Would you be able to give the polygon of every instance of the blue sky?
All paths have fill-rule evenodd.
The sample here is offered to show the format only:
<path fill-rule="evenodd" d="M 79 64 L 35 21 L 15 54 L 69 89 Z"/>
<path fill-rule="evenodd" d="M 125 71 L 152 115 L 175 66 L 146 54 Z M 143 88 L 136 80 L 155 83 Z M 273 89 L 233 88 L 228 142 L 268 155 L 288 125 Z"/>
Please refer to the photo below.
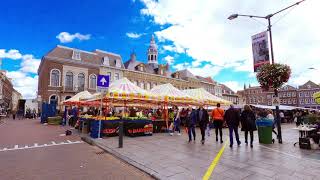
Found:
<path fill-rule="evenodd" d="M 241 19 L 231 22 L 225 18 L 230 14 L 236 12 L 259 13 L 263 15 L 273 10 L 281 8 L 294 2 L 289 0 L 275 3 L 263 3 L 265 9 L 251 0 L 244 5 L 234 0 L 227 0 L 223 2 L 211 2 L 211 0 L 190 1 L 174 0 L 107 0 L 72 0 L 64 1 L 60 0 L 50 1 L 12 1 L 3 1 L 0 10 L 0 56 L 3 60 L 2 69 L 8 70 L 8 75 L 13 79 L 15 87 L 26 97 L 34 97 L 37 89 L 37 77 L 36 70 L 42 56 L 58 44 L 90 51 L 100 49 L 120 54 L 125 62 L 129 57 L 130 53 L 134 50 L 139 60 L 145 61 L 147 47 L 152 34 L 155 34 L 156 39 L 159 50 L 159 60 L 163 63 L 170 62 L 172 70 L 187 68 L 194 74 L 213 77 L 217 81 L 226 84 L 235 90 L 241 89 L 244 83 L 257 85 L 252 68 L 251 41 L 251 35 L 265 30 L 265 23 Z M 292 41 L 308 43 L 309 37 L 297 38 L 301 30 L 297 28 L 291 34 L 287 34 L 287 40 L 284 42 L 280 40 L 289 25 L 293 25 L 293 14 L 306 14 L 302 19 L 312 15 L 308 8 L 315 4 L 306 3 L 305 7 L 299 7 L 300 11 L 290 13 L 275 30 L 278 46 L 274 46 L 278 51 L 285 52 L 276 54 L 285 63 L 296 62 L 290 58 L 296 55 L 289 52 L 285 48 L 297 49 L 301 48 L 297 46 L 292 47 Z M 307 66 L 317 66 L 318 59 L 313 56 L 313 47 L 308 47 L 306 56 L 311 60 Z M 299 76 L 299 68 L 293 67 L 295 80 L 292 84 L 299 84 L 306 80 Z M 310 36 L 318 33 L 313 32 L 313 28 L 320 25 L 305 26 L 304 32 L 310 30 Z M 317 47 L 320 43 L 316 42 L 312 45 Z M 311 78 L 315 72 L 311 72 Z M 57 38 L 60 33 L 61 38 Z M 319 38 L 318 34 L 315 38 Z"/>

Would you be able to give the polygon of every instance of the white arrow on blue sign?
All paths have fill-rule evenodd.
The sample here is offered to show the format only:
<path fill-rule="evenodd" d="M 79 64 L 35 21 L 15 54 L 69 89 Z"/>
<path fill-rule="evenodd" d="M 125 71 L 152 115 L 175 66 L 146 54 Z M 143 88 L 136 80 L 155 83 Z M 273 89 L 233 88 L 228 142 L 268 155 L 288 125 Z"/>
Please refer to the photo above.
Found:
<path fill-rule="evenodd" d="M 109 75 L 100 75 L 99 73 L 97 80 L 97 86 L 101 88 L 108 88 L 109 86 L 110 79 Z"/>

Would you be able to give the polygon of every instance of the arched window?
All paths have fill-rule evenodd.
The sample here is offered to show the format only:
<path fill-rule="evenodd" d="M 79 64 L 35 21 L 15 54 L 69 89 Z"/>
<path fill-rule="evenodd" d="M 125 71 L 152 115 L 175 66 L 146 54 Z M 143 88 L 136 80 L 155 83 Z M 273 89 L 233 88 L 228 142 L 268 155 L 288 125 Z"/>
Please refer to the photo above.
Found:
<path fill-rule="evenodd" d="M 140 82 L 140 87 L 144 89 L 144 82 Z"/>
<path fill-rule="evenodd" d="M 60 85 L 60 71 L 56 69 L 52 69 L 50 75 L 50 86 L 52 86 L 56 87 Z"/>
<path fill-rule="evenodd" d="M 85 75 L 83 73 L 79 73 L 78 76 L 78 90 L 80 91 L 84 91 L 85 81 Z"/>
<path fill-rule="evenodd" d="M 65 88 L 69 90 L 73 90 L 73 73 L 69 71 L 69 72 L 66 73 L 65 84 Z"/>
<path fill-rule="evenodd" d="M 151 89 L 151 83 L 149 82 L 148 81 L 146 89 L 149 90 Z"/>
<path fill-rule="evenodd" d="M 65 99 L 66 100 L 70 99 L 72 97 L 70 96 L 66 96 Z"/>
<path fill-rule="evenodd" d="M 90 76 L 90 80 L 89 87 L 91 89 L 96 89 L 97 79 L 95 74 L 91 74 Z"/>
<path fill-rule="evenodd" d="M 51 104 L 55 103 L 58 104 L 58 96 L 54 94 L 55 95 L 51 95 L 49 99 L 49 103 Z"/>

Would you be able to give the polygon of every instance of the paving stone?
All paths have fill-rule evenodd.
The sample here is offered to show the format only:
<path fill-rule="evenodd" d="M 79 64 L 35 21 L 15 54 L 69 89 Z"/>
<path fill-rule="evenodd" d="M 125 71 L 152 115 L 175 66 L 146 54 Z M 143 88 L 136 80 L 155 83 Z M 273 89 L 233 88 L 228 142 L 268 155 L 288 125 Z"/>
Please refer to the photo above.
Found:
<path fill-rule="evenodd" d="M 267 176 L 263 176 L 265 175 L 254 173 L 256 174 L 252 174 L 242 179 L 245 180 L 273 180 L 273 178 Z"/>
<path fill-rule="evenodd" d="M 285 179 L 292 177 L 292 179 L 314 179 L 320 172 L 320 162 L 316 159 L 312 160 L 306 159 L 320 154 L 318 151 L 310 151 L 302 150 L 297 147 L 293 147 L 293 143 L 297 140 L 298 136 L 297 132 L 289 130 L 295 125 L 283 126 L 283 144 L 260 145 L 257 141 L 257 132 L 255 132 L 256 139 L 254 143 L 254 149 L 242 144 L 240 147 L 235 146 L 231 149 L 227 146 L 212 174 L 212 179 L 257 179 L 259 180 L 280 178 Z M 182 136 L 170 136 L 164 133 L 154 134 L 153 136 L 132 138 L 125 137 L 124 142 L 124 148 L 120 149 L 118 147 L 117 137 L 99 140 L 103 145 L 122 155 L 132 159 L 138 163 L 155 171 L 158 175 L 164 179 L 201 179 L 223 145 L 215 142 L 215 136 L 206 137 L 206 141 L 205 145 L 201 145 L 199 137 L 199 131 L 197 128 L 197 142 L 187 143 L 187 134 L 183 133 Z M 240 140 L 244 143 L 243 133 L 241 133 Z M 226 136 L 229 133 L 223 132 Z"/>
<path fill-rule="evenodd" d="M 196 178 L 191 176 L 191 175 L 184 173 L 178 173 L 180 174 L 176 174 L 167 178 L 170 180 L 196 180 Z"/>
<path fill-rule="evenodd" d="M 273 171 L 262 168 L 251 166 L 246 169 L 257 173 L 260 174 L 265 175 L 263 176 L 273 177 L 276 173 Z"/>

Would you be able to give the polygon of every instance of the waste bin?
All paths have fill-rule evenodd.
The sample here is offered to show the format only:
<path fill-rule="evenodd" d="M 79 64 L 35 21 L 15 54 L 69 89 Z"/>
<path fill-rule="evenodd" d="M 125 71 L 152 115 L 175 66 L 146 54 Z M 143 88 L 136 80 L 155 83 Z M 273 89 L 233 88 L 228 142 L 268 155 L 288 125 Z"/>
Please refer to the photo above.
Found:
<path fill-rule="evenodd" d="M 259 143 L 266 144 L 272 144 L 272 132 L 273 124 L 272 120 L 266 119 L 258 119 L 256 122 L 258 129 Z"/>

